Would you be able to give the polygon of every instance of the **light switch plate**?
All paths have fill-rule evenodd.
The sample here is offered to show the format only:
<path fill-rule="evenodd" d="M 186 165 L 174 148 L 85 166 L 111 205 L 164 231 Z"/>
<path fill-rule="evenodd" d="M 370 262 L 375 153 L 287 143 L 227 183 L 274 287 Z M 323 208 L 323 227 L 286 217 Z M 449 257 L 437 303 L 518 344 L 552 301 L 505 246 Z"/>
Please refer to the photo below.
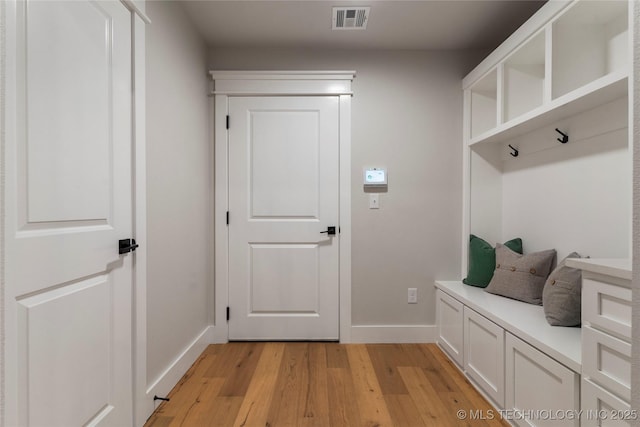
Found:
<path fill-rule="evenodd" d="M 379 209 L 379 194 L 370 194 L 369 201 L 369 208 L 372 209 Z"/>

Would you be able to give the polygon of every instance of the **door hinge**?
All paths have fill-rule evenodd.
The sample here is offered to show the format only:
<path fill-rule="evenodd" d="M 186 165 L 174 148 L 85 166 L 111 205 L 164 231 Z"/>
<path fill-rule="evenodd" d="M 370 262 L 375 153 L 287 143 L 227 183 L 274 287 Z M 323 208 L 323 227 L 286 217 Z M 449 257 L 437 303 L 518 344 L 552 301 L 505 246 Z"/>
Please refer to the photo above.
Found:
<path fill-rule="evenodd" d="M 226 129 L 229 129 L 230 127 L 230 117 L 228 114 L 226 117 Z"/>
<path fill-rule="evenodd" d="M 226 308 L 226 320 L 229 321 L 230 319 L 230 308 L 228 305 Z"/>
<path fill-rule="evenodd" d="M 227 211 L 226 214 L 226 225 L 229 225 L 229 211 Z"/>

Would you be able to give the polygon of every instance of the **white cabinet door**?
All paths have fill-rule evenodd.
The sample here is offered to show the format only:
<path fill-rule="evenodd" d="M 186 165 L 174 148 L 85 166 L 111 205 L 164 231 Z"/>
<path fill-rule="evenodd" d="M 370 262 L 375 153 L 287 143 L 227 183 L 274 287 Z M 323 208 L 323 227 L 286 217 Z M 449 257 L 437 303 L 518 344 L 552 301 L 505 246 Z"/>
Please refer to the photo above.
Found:
<path fill-rule="evenodd" d="M 585 379 L 589 379 L 627 401 L 631 401 L 631 344 L 627 342 L 601 332 L 585 325 L 582 329 L 582 374 Z"/>
<path fill-rule="evenodd" d="M 463 366 L 463 333 L 464 329 L 463 322 L 463 304 L 442 291 L 438 289 L 436 294 L 437 298 L 436 305 L 436 319 L 438 330 L 438 334 L 437 341 L 440 346 L 459 366 Z"/>
<path fill-rule="evenodd" d="M 640 411 L 637 409 L 631 409 L 630 404 L 622 400 L 586 379 L 582 379 L 581 404 L 581 427 L 627 427 L 631 426 L 633 421 L 638 419 Z"/>
<path fill-rule="evenodd" d="M 464 311 L 464 366 L 465 372 L 494 402 L 500 408 L 504 408 L 504 330 L 499 326 L 465 306 Z"/>
<path fill-rule="evenodd" d="M 579 426 L 578 410 L 580 409 L 579 402 L 579 375 L 542 353 L 538 350 L 508 332 L 506 336 L 505 385 L 505 402 L 507 410 L 513 410 L 515 423 L 524 426 L 547 426 L 551 427 L 570 426 Z"/>
<path fill-rule="evenodd" d="M 632 293 L 630 284 L 626 281 L 611 278 L 611 283 L 592 278 L 590 274 L 586 272 L 583 277 L 582 304 L 582 312 L 583 324 L 612 333 L 623 339 L 630 340 L 631 334 L 632 310 Z M 623 286 L 613 283 L 614 280 L 624 283 L 627 286 Z"/>
<path fill-rule="evenodd" d="M 119 255 L 119 239 L 132 238 L 131 165 L 131 15 L 119 1 L 78 1 L 7 1 L 7 68 L 5 170 L 5 277 L 4 322 L 5 332 L 4 369 L 5 425 L 29 426 L 132 425 L 131 329 L 132 255 Z"/>
<path fill-rule="evenodd" d="M 339 268 L 339 100 L 338 96 L 296 97 L 229 97 L 229 302 L 230 308 L 229 339 L 338 339 Z M 332 226 L 335 234 L 326 232 Z"/>

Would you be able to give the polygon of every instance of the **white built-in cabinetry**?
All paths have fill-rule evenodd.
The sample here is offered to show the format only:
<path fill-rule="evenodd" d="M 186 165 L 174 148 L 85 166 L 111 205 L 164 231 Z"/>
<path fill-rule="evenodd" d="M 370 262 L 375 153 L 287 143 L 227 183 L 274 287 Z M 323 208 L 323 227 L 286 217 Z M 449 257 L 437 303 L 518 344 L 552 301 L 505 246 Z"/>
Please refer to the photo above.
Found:
<path fill-rule="evenodd" d="M 550 326 L 545 319 L 542 307 L 487 293 L 484 289 L 466 285 L 459 281 L 436 281 L 437 313 L 448 313 L 439 317 L 437 342 L 443 350 L 459 367 L 478 389 L 501 411 L 500 415 L 516 425 L 555 426 L 579 426 L 581 357 L 581 328 L 566 328 Z M 567 415 L 560 420 L 558 414 Z"/>
<path fill-rule="evenodd" d="M 629 134 L 630 107 L 628 98 L 631 61 L 631 15 L 634 1 L 592 1 L 550 1 L 470 73 L 463 81 L 465 99 L 464 112 L 464 147 L 463 274 L 466 274 L 469 233 L 475 234 L 493 243 L 506 241 L 514 237 L 523 237 L 525 252 L 556 248 L 559 259 L 574 251 L 597 258 L 629 258 L 631 245 L 632 155 Z M 568 142 L 562 143 L 561 132 L 568 135 Z"/>
<path fill-rule="evenodd" d="M 464 371 L 499 407 L 504 407 L 504 356 L 505 334 L 503 328 L 466 306 L 463 311 Z"/>
<path fill-rule="evenodd" d="M 631 287 L 631 270 L 629 260 L 570 260 L 569 265 L 583 270 L 583 288 L 582 311 L 583 318 L 582 355 L 582 389 L 581 408 L 583 412 L 583 426 L 601 426 L 605 425 L 628 426 L 635 420 L 640 419 L 640 411 L 631 409 L 631 322 L 632 318 Z"/>
<path fill-rule="evenodd" d="M 459 366 L 463 366 L 463 331 L 464 327 L 463 320 L 463 304 L 446 293 L 439 290 L 436 294 L 437 301 L 436 304 L 436 323 L 438 326 L 438 341 L 441 347 L 443 347 L 450 358 L 454 360 Z"/>
<path fill-rule="evenodd" d="M 595 258 L 586 262 L 583 295 L 583 328 L 552 327 L 545 322 L 543 308 L 499 297 L 455 281 L 437 283 L 438 343 L 481 392 L 504 411 L 575 411 L 563 419 L 522 418 L 509 420 L 516 425 L 626 425 L 624 420 L 603 419 L 597 411 L 576 419 L 579 410 L 608 411 L 629 409 L 630 351 L 630 291 L 615 266 L 621 261 L 599 261 L 595 259 L 630 259 L 631 252 L 632 150 L 629 125 L 633 112 L 629 99 L 633 34 L 633 1 L 595 1 L 578 0 L 548 2 L 464 79 L 463 178 L 464 191 L 463 208 L 462 276 L 467 272 L 469 234 L 475 234 L 494 244 L 521 236 L 526 253 L 555 247 L 560 260 L 573 251 Z"/>

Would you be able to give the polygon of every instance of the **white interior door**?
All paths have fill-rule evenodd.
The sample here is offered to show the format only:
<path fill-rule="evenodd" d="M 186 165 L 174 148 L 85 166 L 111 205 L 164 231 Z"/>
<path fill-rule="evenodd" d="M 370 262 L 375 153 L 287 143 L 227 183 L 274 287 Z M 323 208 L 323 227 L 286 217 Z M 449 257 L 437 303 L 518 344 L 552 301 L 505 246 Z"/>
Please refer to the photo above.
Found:
<path fill-rule="evenodd" d="M 5 425 L 35 426 L 132 425 L 131 324 L 132 274 L 131 255 L 118 255 L 118 240 L 132 237 L 131 150 L 131 15 L 119 1 L 14 1 L 7 2 L 7 91 L 6 118 L 5 293 L 4 315 L 6 339 L 4 349 L 5 393 Z"/>
<path fill-rule="evenodd" d="M 292 340 L 305 339 L 338 339 L 339 287 L 338 273 L 339 245 L 339 98 L 335 96 L 318 97 L 229 97 L 229 303 L 230 307 L 229 338 L 233 340 L 254 339 Z M 334 226 L 337 234 L 321 233 Z"/>

